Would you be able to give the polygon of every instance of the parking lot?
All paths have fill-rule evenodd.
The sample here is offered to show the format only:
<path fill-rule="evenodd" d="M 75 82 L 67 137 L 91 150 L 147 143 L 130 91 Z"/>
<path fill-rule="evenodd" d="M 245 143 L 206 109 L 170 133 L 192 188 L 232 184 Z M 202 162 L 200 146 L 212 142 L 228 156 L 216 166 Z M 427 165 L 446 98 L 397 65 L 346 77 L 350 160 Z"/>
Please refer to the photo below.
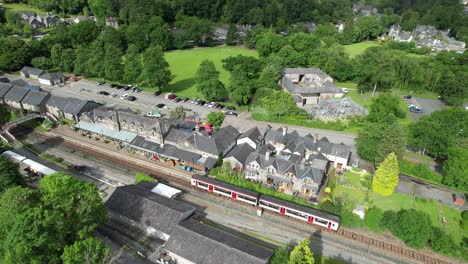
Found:
<path fill-rule="evenodd" d="M 410 96 L 412 97 L 408 99 L 404 99 L 408 106 L 408 107 L 415 106 L 416 108 L 421 110 L 421 112 L 411 111 L 411 109 L 410 108 L 411 113 L 410 115 L 413 120 L 417 121 L 421 116 L 428 115 L 437 110 L 441 109 L 445 106 L 443 102 L 439 100 L 433 99 L 427 99 L 418 97 Z"/>
<path fill-rule="evenodd" d="M 131 89 L 125 90 L 124 88 L 118 89 L 115 87 L 111 88 L 111 84 L 107 83 L 100 85 L 96 82 L 88 80 L 81 80 L 70 84 L 71 91 L 80 93 L 80 95 L 87 94 L 94 94 L 97 100 L 105 98 L 105 101 L 115 101 L 116 104 L 123 105 L 129 104 L 135 107 L 133 104 L 137 104 L 142 112 L 149 112 L 153 110 L 160 110 L 163 116 L 168 115 L 171 110 L 179 106 L 181 106 L 185 108 L 187 112 L 187 116 L 194 115 L 204 119 L 211 111 L 217 111 L 234 112 L 226 108 L 222 109 L 192 104 L 193 98 L 176 100 L 176 98 L 170 99 L 166 98 L 166 94 L 162 94 L 157 96 L 152 92 L 144 91 L 138 92 Z M 135 101 L 124 100 L 125 97 L 135 96 Z M 108 95 L 98 94 L 102 91 L 108 93 Z M 210 102 L 204 102 L 205 104 Z"/>

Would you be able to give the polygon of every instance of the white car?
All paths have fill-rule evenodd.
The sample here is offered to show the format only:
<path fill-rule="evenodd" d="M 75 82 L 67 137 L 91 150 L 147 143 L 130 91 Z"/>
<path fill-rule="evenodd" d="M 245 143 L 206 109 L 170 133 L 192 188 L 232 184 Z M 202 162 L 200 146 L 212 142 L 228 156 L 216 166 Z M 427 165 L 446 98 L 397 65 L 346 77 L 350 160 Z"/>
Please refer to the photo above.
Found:
<path fill-rule="evenodd" d="M 342 89 L 343 93 L 348 93 L 349 92 L 348 88 L 344 88 Z"/>
<path fill-rule="evenodd" d="M 125 94 L 121 96 L 120 99 L 124 100 L 125 99 L 130 95 L 127 94 Z"/>
<path fill-rule="evenodd" d="M 210 102 L 208 106 L 210 108 L 212 108 L 215 104 L 215 102 Z"/>

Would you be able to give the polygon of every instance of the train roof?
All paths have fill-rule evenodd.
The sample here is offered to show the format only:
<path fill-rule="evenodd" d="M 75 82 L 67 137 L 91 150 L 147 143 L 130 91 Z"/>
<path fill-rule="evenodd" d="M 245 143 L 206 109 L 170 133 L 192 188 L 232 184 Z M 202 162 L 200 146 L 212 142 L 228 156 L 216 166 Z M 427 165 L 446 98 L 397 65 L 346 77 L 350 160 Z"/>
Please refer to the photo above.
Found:
<path fill-rule="evenodd" d="M 269 202 L 289 208 L 313 215 L 315 215 L 322 218 L 337 221 L 335 222 L 340 222 L 341 220 L 339 216 L 315 209 L 305 206 L 290 202 L 285 200 L 270 196 L 261 194 L 260 200 L 264 200 Z"/>
<path fill-rule="evenodd" d="M 198 175 L 193 175 L 192 178 L 206 182 L 215 185 L 240 193 L 257 198 L 259 194 L 258 192 L 253 191 L 242 188 L 234 185 L 217 180 L 206 176 Z"/>

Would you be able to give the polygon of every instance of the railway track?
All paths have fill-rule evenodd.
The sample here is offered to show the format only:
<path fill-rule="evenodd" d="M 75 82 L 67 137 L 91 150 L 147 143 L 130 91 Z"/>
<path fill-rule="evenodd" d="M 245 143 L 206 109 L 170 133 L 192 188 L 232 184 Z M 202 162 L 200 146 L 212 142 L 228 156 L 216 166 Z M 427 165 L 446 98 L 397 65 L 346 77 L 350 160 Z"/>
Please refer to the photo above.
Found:
<path fill-rule="evenodd" d="M 84 143 L 72 138 L 49 132 L 48 133 L 33 131 L 32 135 L 38 139 L 46 139 L 51 143 L 59 144 L 108 163 L 115 164 L 130 168 L 135 171 L 142 172 L 158 179 L 174 185 L 186 191 L 207 192 L 199 189 L 192 188 L 190 181 L 191 174 L 180 171 L 176 169 L 153 163 L 129 156 L 113 152 L 110 150 Z M 347 228 L 340 228 L 338 232 L 331 231 L 325 228 L 318 227 L 314 226 L 313 228 L 318 229 L 367 246 L 374 249 L 382 250 L 395 256 L 419 263 L 438 264 L 450 264 L 454 261 L 444 260 L 434 254 L 429 255 L 423 252 L 419 252 L 407 247 L 394 244 L 386 241 L 360 234 Z M 243 206 L 253 208 L 251 205 L 232 200 L 223 196 L 217 196 L 222 200 Z M 288 218 L 288 222 L 293 221 L 310 229 L 310 225 L 294 218 Z M 274 217 L 283 218 L 285 216 L 279 216 L 272 212 L 265 211 L 262 213 L 268 214 Z"/>

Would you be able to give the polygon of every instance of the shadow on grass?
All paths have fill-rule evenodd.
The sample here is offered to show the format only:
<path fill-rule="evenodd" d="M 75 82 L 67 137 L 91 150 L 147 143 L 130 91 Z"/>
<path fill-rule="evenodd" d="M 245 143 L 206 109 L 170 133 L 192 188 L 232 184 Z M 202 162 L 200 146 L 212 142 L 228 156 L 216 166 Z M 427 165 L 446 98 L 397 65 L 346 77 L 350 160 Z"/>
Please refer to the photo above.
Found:
<path fill-rule="evenodd" d="M 169 92 L 175 93 L 183 91 L 195 85 L 196 83 L 196 82 L 195 78 L 186 78 L 188 79 L 183 79 L 176 82 L 170 85 L 168 89 L 166 89 L 168 93 Z"/>

